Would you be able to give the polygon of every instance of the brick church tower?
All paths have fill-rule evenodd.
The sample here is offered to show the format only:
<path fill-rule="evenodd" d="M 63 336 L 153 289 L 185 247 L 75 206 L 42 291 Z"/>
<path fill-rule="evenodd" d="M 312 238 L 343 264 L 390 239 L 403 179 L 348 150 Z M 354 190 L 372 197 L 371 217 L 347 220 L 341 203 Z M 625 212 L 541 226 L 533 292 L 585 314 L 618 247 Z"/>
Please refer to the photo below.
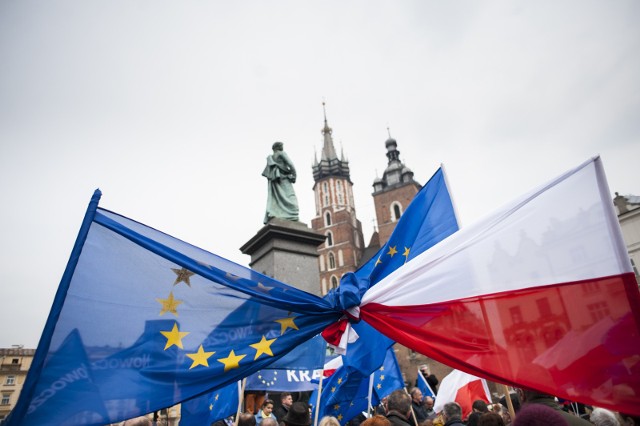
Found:
<path fill-rule="evenodd" d="M 378 228 L 378 233 L 379 247 L 383 246 L 388 240 L 395 227 L 398 220 L 422 186 L 413 179 L 414 173 L 401 162 L 399 157 L 400 151 L 397 150 L 397 141 L 390 136 L 385 143 L 387 151 L 388 164 L 383 174 L 382 178 L 378 177 L 374 180 L 373 186 L 374 190 L 373 195 L 375 209 Z"/>
<path fill-rule="evenodd" d="M 327 122 L 325 104 L 323 103 L 324 114 L 323 143 L 320 161 L 315 158 L 312 167 L 313 172 L 316 215 L 311 222 L 312 229 L 325 235 L 326 239 L 324 243 L 318 247 L 321 290 L 322 295 L 326 294 L 331 288 L 337 287 L 343 274 L 347 272 L 355 271 L 362 262 L 362 256 L 364 249 L 362 226 L 356 215 L 349 165 L 342 152 L 339 159 L 336 153 L 332 137 L 332 131 Z"/>

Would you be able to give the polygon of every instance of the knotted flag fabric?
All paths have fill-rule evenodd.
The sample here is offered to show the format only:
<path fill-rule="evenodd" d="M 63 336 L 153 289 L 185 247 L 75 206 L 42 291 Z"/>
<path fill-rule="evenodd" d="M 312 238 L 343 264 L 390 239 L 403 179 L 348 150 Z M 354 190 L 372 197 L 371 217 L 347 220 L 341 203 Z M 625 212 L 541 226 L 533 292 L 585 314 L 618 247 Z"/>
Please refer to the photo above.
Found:
<path fill-rule="evenodd" d="M 51 312 L 18 403 L 8 420 L 11 425 L 35 425 L 58 424 L 51 420 L 52 413 L 72 424 L 97 424 L 113 423 L 164 408 L 236 382 L 268 365 L 311 338 L 340 317 L 341 313 L 324 300 L 240 266 L 127 218 L 97 207 L 101 192 L 96 191 L 85 217 L 77 242 L 55 298 Z"/>
<path fill-rule="evenodd" d="M 438 395 L 435 401 L 434 410 L 437 413 L 441 412 L 445 404 L 451 402 L 456 402 L 462 407 L 462 419 L 466 419 L 473 410 L 471 405 L 477 400 L 481 400 L 487 403 L 491 403 L 491 397 L 486 380 L 480 378 L 463 372 L 459 370 L 454 370 L 445 376 L 440 384 Z"/>
<path fill-rule="evenodd" d="M 388 337 L 436 360 L 469 373 L 501 383 L 534 389 L 567 399 L 640 415 L 640 300 L 638 287 L 618 225 L 600 158 L 596 157 L 503 208 L 477 224 L 463 229 L 390 274 L 365 294 L 360 307 L 361 318 Z"/>

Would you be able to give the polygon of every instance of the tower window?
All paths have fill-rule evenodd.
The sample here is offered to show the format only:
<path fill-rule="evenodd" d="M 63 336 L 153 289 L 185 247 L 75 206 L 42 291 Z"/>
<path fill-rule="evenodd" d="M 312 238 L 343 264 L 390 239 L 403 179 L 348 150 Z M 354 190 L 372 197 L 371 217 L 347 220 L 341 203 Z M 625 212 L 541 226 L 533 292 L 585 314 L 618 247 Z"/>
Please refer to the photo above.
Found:
<path fill-rule="evenodd" d="M 333 237 L 332 232 L 327 232 L 326 235 L 326 246 L 328 247 L 333 246 Z"/>
<path fill-rule="evenodd" d="M 336 269 L 336 263 L 334 254 L 331 251 L 328 255 L 328 258 L 329 270 L 333 270 Z"/>
<path fill-rule="evenodd" d="M 336 189 L 338 201 L 338 204 L 343 205 L 344 203 L 344 198 L 342 184 L 340 181 L 337 181 L 336 184 Z"/>
<path fill-rule="evenodd" d="M 325 215 L 325 226 L 330 226 L 332 224 L 331 219 L 331 214 L 328 212 L 326 212 Z"/>
<path fill-rule="evenodd" d="M 335 277 L 337 276 L 331 276 L 331 288 L 335 289 L 338 288 L 339 283 L 337 278 Z"/>
<path fill-rule="evenodd" d="M 391 216 L 392 222 L 395 222 L 399 220 L 402 214 L 402 208 L 399 202 L 393 202 L 391 206 Z"/>
<path fill-rule="evenodd" d="M 323 206 L 328 206 L 329 204 L 329 191 L 327 182 L 323 182 Z"/>

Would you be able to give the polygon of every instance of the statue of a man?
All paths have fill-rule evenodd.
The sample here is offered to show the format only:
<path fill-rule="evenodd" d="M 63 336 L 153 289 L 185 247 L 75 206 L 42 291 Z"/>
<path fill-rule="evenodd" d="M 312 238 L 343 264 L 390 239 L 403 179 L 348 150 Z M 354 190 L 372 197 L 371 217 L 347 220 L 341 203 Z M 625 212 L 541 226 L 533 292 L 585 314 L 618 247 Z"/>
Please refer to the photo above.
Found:
<path fill-rule="evenodd" d="M 267 164 L 262 174 L 268 179 L 268 194 L 266 211 L 264 221 L 265 225 L 271 218 L 277 218 L 294 221 L 298 221 L 299 217 L 299 209 L 297 199 L 293 188 L 293 184 L 296 180 L 296 171 L 292 162 L 284 151 L 282 142 L 275 142 L 272 147 L 274 153 L 267 157 Z"/>

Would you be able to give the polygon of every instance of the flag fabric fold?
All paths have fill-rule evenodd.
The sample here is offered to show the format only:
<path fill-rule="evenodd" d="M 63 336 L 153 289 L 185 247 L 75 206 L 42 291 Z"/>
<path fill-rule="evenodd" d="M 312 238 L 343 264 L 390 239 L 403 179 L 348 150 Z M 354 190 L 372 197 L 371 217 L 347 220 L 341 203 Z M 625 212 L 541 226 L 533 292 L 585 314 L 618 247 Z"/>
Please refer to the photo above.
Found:
<path fill-rule="evenodd" d="M 82 414 L 81 424 L 99 424 L 112 423 L 167 407 L 233 383 L 267 366 L 318 334 L 342 315 L 322 299 L 238 265 L 122 216 L 97 207 L 98 193 L 92 202 L 71 260 L 61 283 L 51 314 L 17 405 L 9 419 L 9 424 L 24 425 L 39 424 L 53 412 L 69 418 Z M 61 400 L 68 400 L 75 386 L 61 385 L 73 371 L 82 371 L 84 399 L 74 399 L 74 404 L 57 404 Z M 73 345 L 67 344 L 70 336 L 75 336 Z"/>
<path fill-rule="evenodd" d="M 640 300 L 638 289 L 613 208 L 600 158 L 594 158 L 505 207 L 474 226 L 463 229 L 390 274 L 365 294 L 360 307 L 361 318 L 385 335 L 406 346 L 448 365 L 500 383 L 527 387 L 568 399 L 627 412 L 640 413 L 640 365 L 637 361 L 640 345 Z"/>

